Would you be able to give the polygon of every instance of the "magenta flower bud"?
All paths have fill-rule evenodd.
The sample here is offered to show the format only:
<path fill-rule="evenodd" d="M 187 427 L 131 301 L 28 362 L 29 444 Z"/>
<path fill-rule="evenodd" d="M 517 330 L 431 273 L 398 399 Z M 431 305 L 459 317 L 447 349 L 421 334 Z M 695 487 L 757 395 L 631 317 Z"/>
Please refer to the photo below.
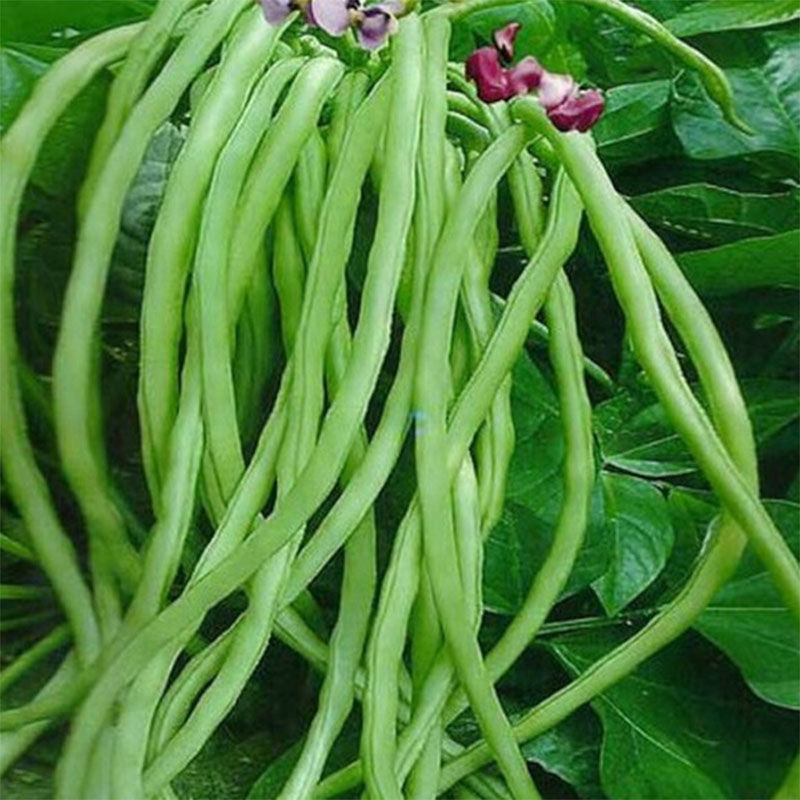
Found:
<path fill-rule="evenodd" d="M 289 15 L 295 7 L 292 0 L 261 0 L 261 4 L 265 19 L 272 25 L 277 25 L 283 22 Z"/>
<path fill-rule="evenodd" d="M 509 74 L 500 64 L 498 51 L 492 47 L 485 47 L 477 50 L 471 54 L 466 63 L 466 76 L 476 83 L 480 99 L 488 103 L 507 99 L 513 95 L 510 84 Z"/>
<path fill-rule="evenodd" d="M 351 21 L 350 8 L 347 0 L 310 0 L 307 9 L 307 18 L 310 24 L 316 25 L 331 35 L 337 37 L 342 35 L 349 29 Z M 272 3 L 276 0 L 268 0 Z"/>
<path fill-rule="evenodd" d="M 532 89 L 539 87 L 544 74 L 544 70 L 537 60 L 533 56 L 528 56 L 508 70 L 508 79 L 513 94 L 516 95 L 528 93 Z"/>
<path fill-rule="evenodd" d="M 538 89 L 538 97 L 545 110 L 549 111 L 559 106 L 570 97 L 577 92 L 578 87 L 573 78 L 568 75 L 564 75 L 543 71 Z"/>
<path fill-rule="evenodd" d="M 562 131 L 576 130 L 582 132 L 589 130 L 600 117 L 604 109 L 604 98 L 601 92 L 597 90 L 588 90 L 575 93 L 554 109 L 548 111 L 548 116 L 555 127 Z"/>
<path fill-rule="evenodd" d="M 360 45 L 367 50 L 374 50 L 382 46 L 388 37 L 396 32 L 398 24 L 394 14 L 403 10 L 403 3 L 385 2 L 364 8 L 357 23 L 357 37 Z"/>
<path fill-rule="evenodd" d="M 519 23 L 513 22 L 493 32 L 492 38 L 494 45 L 504 61 L 509 62 L 513 59 L 514 49 L 514 41 L 521 27 Z"/>

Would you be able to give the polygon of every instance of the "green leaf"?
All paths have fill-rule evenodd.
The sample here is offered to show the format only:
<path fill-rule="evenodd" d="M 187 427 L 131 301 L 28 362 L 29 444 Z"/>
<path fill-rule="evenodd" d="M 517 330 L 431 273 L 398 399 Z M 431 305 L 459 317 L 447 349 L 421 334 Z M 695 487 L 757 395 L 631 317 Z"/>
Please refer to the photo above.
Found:
<path fill-rule="evenodd" d="M 544 376 L 526 355 L 515 365 L 512 395 L 512 411 L 515 428 L 515 448 L 510 464 L 502 517 L 489 536 L 485 546 L 484 569 L 484 602 L 487 608 L 498 613 L 512 614 L 519 610 L 534 576 L 547 556 L 563 498 L 563 476 L 564 442 L 556 395 Z M 605 544 L 603 537 L 602 494 L 598 485 L 593 497 L 590 521 L 583 546 L 563 595 L 572 594 L 589 585 L 605 569 Z"/>
<path fill-rule="evenodd" d="M 520 745 L 524 757 L 572 786 L 580 797 L 596 799 L 604 796 L 600 787 L 599 765 L 602 728 L 597 714 L 590 707 L 583 707 L 547 731 Z M 511 720 L 516 721 L 523 713 L 531 699 L 528 694 L 531 690 L 549 693 L 554 681 L 562 681 L 561 670 L 557 661 L 540 649 L 530 649 L 503 680 L 504 705 Z M 471 710 L 467 710 L 449 725 L 447 733 L 465 747 L 481 738 L 482 732 Z M 513 686 L 517 681 L 526 691 L 522 697 L 515 695 Z"/>
<path fill-rule="evenodd" d="M 796 750 L 796 721 L 794 715 L 761 703 L 748 693 L 728 661 L 698 636 L 684 636 L 641 665 L 638 669 L 602 694 L 592 704 L 600 715 L 604 730 L 601 761 L 602 787 L 611 798 L 639 800 L 708 800 L 712 798 L 769 798 L 779 784 Z M 565 635 L 549 645 L 572 675 L 583 673 L 597 660 L 624 641 L 626 633 L 608 629 Z"/>
<path fill-rule="evenodd" d="M 37 80 L 47 69 L 49 64 L 24 53 L 3 46 L 0 50 L 0 131 L 5 132 L 17 115 L 32 91 Z"/>
<path fill-rule="evenodd" d="M 670 423 L 662 407 L 651 393 L 638 394 L 621 390 L 616 396 L 594 407 L 593 422 L 604 465 L 650 478 L 662 478 L 691 473 L 696 469 L 693 459 Z M 797 399 L 797 382 L 790 380 L 759 378 L 741 380 L 740 385 L 752 424 L 757 445 L 761 447 L 800 415 Z"/>
<path fill-rule="evenodd" d="M 752 550 L 748 548 L 735 575 L 717 594 L 695 624 L 697 629 L 727 654 L 740 668 L 747 683 L 758 696 L 769 702 L 790 708 L 800 709 L 800 630 L 795 619 L 783 603 L 770 577 Z M 792 502 L 769 501 L 765 505 L 797 557 L 800 556 L 800 506 Z"/>
<path fill-rule="evenodd" d="M 694 462 L 678 435 L 671 426 L 661 405 L 629 392 L 622 392 L 595 407 L 593 417 L 594 428 L 599 441 L 603 464 L 646 477 L 664 477 L 692 473 L 695 469 Z"/>
<path fill-rule="evenodd" d="M 599 772 L 601 727 L 597 716 L 588 709 L 582 708 L 548 731 L 525 743 L 521 748 L 523 754 L 528 761 L 534 762 L 574 787 L 581 798 L 596 798 L 601 796 Z"/>
<path fill-rule="evenodd" d="M 534 54 L 539 55 L 547 49 L 556 32 L 556 15 L 549 0 L 533 0 L 533 2 L 522 3 L 476 12 L 454 26 L 454 35 L 456 39 L 450 56 L 455 60 L 464 60 L 475 47 L 491 44 L 493 31 L 513 21 L 519 22 L 522 26 L 515 41 L 515 54 L 517 58 Z"/>
<path fill-rule="evenodd" d="M 59 118 L 43 144 L 31 177 L 31 182 L 55 197 L 66 197 L 76 189 L 82 177 L 94 135 L 102 120 L 105 109 L 105 100 L 110 82 L 109 73 L 101 73 L 78 95 Z M 49 62 L 11 48 L 1 48 L 0 53 L 0 77 L 2 92 L 0 107 L 0 130 L 5 131 L 22 108 L 38 79 L 49 68 Z"/>
<path fill-rule="evenodd" d="M 624 608 L 652 583 L 664 567 L 674 542 L 672 524 L 665 498 L 653 484 L 631 476 L 603 473 L 602 480 L 606 513 L 606 534 L 611 544 L 611 553 L 608 570 L 591 585 L 610 617 Z"/>
<path fill-rule="evenodd" d="M 694 5 L 666 22 L 666 26 L 677 36 L 691 36 L 703 33 L 737 29 L 758 28 L 787 22 L 800 17 L 800 2 L 796 0 L 732 0 L 705 0 Z"/>
<path fill-rule="evenodd" d="M 667 78 L 616 87 L 606 92 L 606 109 L 593 131 L 599 153 L 604 160 L 615 162 L 621 161 L 635 163 L 663 157 L 680 150 L 670 128 L 669 106 L 671 90 L 671 83 Z"/>
<path fill-rule="evenodd" d="M 1 42 L 28 42 L 37 43 L 60 41 L 71 44 L 91 33 L 144 18 L 152 12 L 153 2 L 149 0 L 54 0 L 38 0 L 34 2 L 27 0 L 3 0 L 3 22 L 0 35 Z"/>
<path fill-rule="evenodd" d="M 711 244 L 729 243 L 747 237 L 765 236 L 795 229 L 800 211 L 800 193 L 795 191 L 778 194 L 758 194 L 742 192 L 705 183 L 698 183 L 668 188 L 630 198 L 630 205 L 654 226 Z"/>
<path fill-rule="evenodd" d="M 767 37 L 774 50 L 762 67 L 726 70 L 740 114 L 755 132 L 750 136 L 725 123 L 716 105 L 709 100 L 695 73 L 686 71 L 674 84 L 675 97 L 671 107 L 673 125 L 687 155 L 702 160 L 725 159 L 762 154 L 758 161 L 759 166 L 773 174 L 794 173 L 800 148 L 800 72 L 796 67 L 800 54 L 800 39 L 776 31 Z"/>
<path fill-rule="evenodd" d="M 682 487 L 672 487 L 669 492 L 667 500 L 675 538 L 675 543 L 666 566 L 658 581 L 664 588 L 664 593 L 659 602 L 666 602 L 674 597 L 688 578 L 708 532 L 708 525 L 718 511 L 713 495 L 709 492 L 693 490 Z"/>
<path fill-rule="evenodd" d="M 677 261 L 694 287 L 700 294 L 709 295 L 727 294 L 759 287 L 800 287 L 800 229 L 770 236 L 749 238 L 715 248 L 687 252 L 677 255 Z"/>
<path fill-rule="evenodd" d="M 302 738 L 268 765 L 252 785 L 246 795 L 247 800 L 271 800 L 279 796 L 287 779 L 291 774 L 301 754 L 304 741 Z M 356 717 L 351 716 L 334 743 L 326 763 L 326 767 L 323 774 L 327 775 L 346 765 L 358 756 L 360 732 Z"/>

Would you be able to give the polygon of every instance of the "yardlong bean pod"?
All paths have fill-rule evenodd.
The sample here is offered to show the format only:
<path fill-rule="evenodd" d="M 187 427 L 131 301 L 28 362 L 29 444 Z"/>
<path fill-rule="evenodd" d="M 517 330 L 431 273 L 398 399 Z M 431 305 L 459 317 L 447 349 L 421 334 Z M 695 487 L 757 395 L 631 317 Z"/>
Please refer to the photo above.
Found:
<path fill-rule="evenodd" d="M 80 227 L 73 268 L 65 295 L 61 323 L 53 363 L 53 398 L 58 445 L 65 474 L 77 498 L 91 534 L 108 552 L 114 570 L 129 591 L 135 586 L 139 567 L 137 555 L 128 539 L 124 523 L 108 489 L 109 483 L 102 440 L 99 393 L 96 377 L 97 359 L 95 336 L 111 257 L 126 189 L 130 185 L 151 134 L 174 108 L 186 87 L 227 32 L 245 6 L 246 0 L 216 1 L 187 35 L 129 117 L 109 157 Z"/>
<path fill-rule="evenodd" d="M 449 474 L 454 480 L 460 459 L 464 455 L 504 377 L 510 370 L 525 341 L 529 320 L 534 317 L 544 302 L 553 280 L 575 245 L 580 219 L 580 205 L 573 188 L 563 175 L 549 211 L 547 229 L 536 253 L 514 285 L 500 319 L 475 372 L 451 411 L 447 453 Z M 424 733 L 438 713 L 436 703 L 424 702 L 430 718 L 416 717 L 421 730 L 404 732 L 400 740 L 402 772 L 410 767 L 424 741 Z M 346 791 L 361 780 L 361 766 L 354 763 L 325 781 L 324 796 L 329 796 L 328 789 L 335 795 Z M 449 665 L 445 667 L 447 660 L 443 659 L 444 674 L 448 677 L 440 683 L 436 693 L 440 703 L 444 703 L 449 685 Z M 415 533 L 405 532 L 411 541 L 419 537 L 418 520 Z M 394 547 L 401 546 L 399 537 Z M 428 692 L 435 686 L 428 683 Z"/>
<path fill-rule="evenodd" d="M 510 727 L 486 674 L 479 647 L 463 617 L 463 589 L 447 565 L 456 561 L 449 504 L 445 499 L 449 494 L 446 464 L 446 410 L 447 386 L 441 384 L 447 369 L 439 361 L 448 354 L 446 345 L 441 338 L 449 333 L 461 278 L 459 268 L 464 236 L 470 238 L 474 228 L 473 203 L 479 213 L 483 210 L 486 189 L 493 187 L 521 150 L 525 140 L 520 131 L 512 128 L 492 144 L 473 168 L 457 200 L 458 210 L 449 214 L 433 259 L 432 280 L 426 291 L 427 311 L 424 315 L 415 388 L 417 411 L 425 416 L 424 432 L 418 423 L 416 450 L 425 556 L 446 641 L 451 649 L 460 678 L 464 683 L 479 722 L 492 743 L 501 768 L 513 791 L 520 796 L 537 796 L 522 757 L 512 740 Z"/>
<path fill-rule="evenodd" d="M 42 601 L 47 590 L 25 557 L 29 527 L 49 547 L 74 499 L 89 531 L 76 556 L 67 551 L 67 589 L 83 591 L 89 632 L 33 701 L 0 713 L 0 767 L 5 767 L 51 724 L 67 715 L 70 727 L 56 775 L 58 796 L 177 797 L 168 784 L 205 745 L 243 692 L 284 656 L 269 644 L 273 633 L 322 674 L 318 705 L 281 797 L 351 795 L 363 777 L 368 797 L 536 796 L 516 741 L 541 733 L 613 685 L 685 630 L 734 571 L 749 535 L 758 541 L 792 611 L 800 612 L 800 571 L 760 505 L 754 439 L 730 361 L 710 318 L 665 247 L 616 193 L 593 150 L 587 131 L 603 110 L 603 93 L 545 69 L 533 40 L 508 24 L 461 66 L 448 62 L 450 23 L 458 22 L 457 52 L 470 12 L 503 7 L 506 0 L 472 0 L 419 13 L 409 5 L 298 0 L 159 0 L 113 86 L 77 209 L 77 247 L 61 329 L 56 328 L 55 431 L 45 368 L 50 330 L 22 319 L 19 339 L 33 366 L 19 374 L 13 312 L 37 310 L 37 274 L 26 268 L 39 235 L 42 176 L 33 162 L 48 129 L 100 63 L 116 31 L 81 45 L 45 78 L 0 148 L 5 173 L 7 141 L 22 155 L 9 193 L 2 193 L 3 319 L 2 366 L 16 397 L 11 427 L 33 484 L 33 507 L 53 523 L 41 537 L 21 486 L 8 480 L 13 548 L 24 558 L 4 566 L 0 595 Z M 593 247 L 580 247 L 570 267 L 580 302 L 593 287 L 623 311 L 645 375 L 723 503 L 683 588 L 664 570 L 671 601 L 641 615 L 649 623 L 511 726 L 494 686 L 541 628 L 576 564 L 596 468 L 575 303 L 563 268 L 578 239 L 582 200 L 612 280 L 596 273 Z M 509 506 L 503 496 L 514 436 L 508 392 L 532 324 L 545 333 L 564 431 L 563 502 L 550 546 L 517 615 L 485 656 L 477 642 L 497 629 L 482 626 L 482 545 L 504 513 L 490 548 L 492 590 L 504 536 L 517 530 L 525 470 L 515 461 Z M 128 264 L 129 226 L 142 210 L 146 256 L 140 412 L 144 475 L 125 435 L 102 425 L 97 367 L 101 318 L 104 363 L 113 364 L 107 409 L 124 400 L 128 353 L 140 344 L 125 318 L 108 324 L 120 257 Z M 618 0 L 587 0 L 557 18 L 580 34 L 603 11 L 654 40 L 700 76 L 716 101 L 735 122 L 729 84 L 720 69 L 653 19 Z M 361 699 L 361 760 L 318 782 L 356 697 Z M 471 702 L 487 740 L 465 749 L 447 737 L 447 725 Z M 659 318 L 659 300 L 708 400 L 697 403 Z M 153 135 L 166 121 L 185 143 L 162 164 Z M 44 617 L 24 612 L 0 624 L 4 636 Z M 13 296 L 14 226 L 22 218 L 16 303 Z M 633 363 L 625 352 L 615 392 L 627 392 Z M 416 467 L 400 451 L 413 425 Z M 59 450 L 68 482 L 61 486 L 50 449 Z M 27 665 L 23 639 L 9 676 Z M 149 533 L 141 522 L 150 505 L 156 518 Z M 387 518 L 394 527 L 394 543 L 381 538 Z M 610 81 L 589 58 L 588 75 Z M 589 597 L 585 588 L 558 615 Z M 494 759 L 494 774 L 474 770 Z M 54 504 L 34 459 L 53 487 Z M 544 306 L 549 328 L 534 320 Z M 344 548 L 344 570 L 331 560 Z"/>
<path fill-rule="evenodd" d="M 246 171 L 260 138 L 262 103 L 252 105 L 220 157 L 205 210 L 196 259 L 194 288 L 197 301 L 197 325 L 201 344 L 205 415 L 208 420 L 208 405 L 213 402 L 209 388 L 209 367 L 229 369 L 230 358 L 224 272 L 217 267 L 225 261 L 230 226 Z M 206 690 L 183 729 L 175 735 L 148 770 L 148 780 L 157 784 L 165 782 L 190 759 L 225 712 L 252 671 L 266 646 L 273 617 L 273 577 L 269 567 L 265 566 L 264 571 L 255 576 L 251 588 L 251 602 L 235 633 L 219 675 Z M 287 119 L 295 118 L 295 126 L 302 131 L 308 127 L 308 116 L 313 120 L 323 99 L 338 76 L 332 62 L 317 58 L 301 68 L 286 100 L 288 105 L 277 114 L 274 125 L 284 127 Z M 240 466 L 233 465 L 224 473 L 226 485 L 216 484 L 225 499 L 232 493 L 238 478 L 244 471 L 243 458 Z M 217 410 L 230 412 L 217 417 L 233 417 L 236 441 L 231 443 L 241 448 L 235 420 L 235 402 L 230 395 L 216 400 L 221 404 L 231 403 Z M 213 390 L 233 388 L 229 370 L 226 384 L 220 379 Z M 267 101 L 274 102 L 278 92 L 268 90 Z M 294 73 L 296 65 L 280 71 L 281 76 Z M 206 569 L 212 554 L 207 551 L 204 564 Z M 214 459 L 213 446 L 209 446 L 210 459 Z M 210 434 L 212 427 L 206 421 L 205 430 Z M 286 82 L 282 76 L 277 86 Z M 214 332 L 221 333 L 216 337 L 209 337 Z"/>
<path fill-rule="evenodd" d="M 745 531 L 755 550 L 770 573 L 787 607 L 800 619 L 800 568 L 790 549 L 726 450 L 688 386 L 661 323 L 655 296 L 635 247 L 631 233 L 624 225 L 618 235 L 611 232 L 608 221 L 611 214 L 616 219 L 622 211 L 621 203 L 589 143 L 580 136 L 559 136 L 537 105 L 522 99 L 515 104 L 516 113 L 539 132 L 547 137 L 580 191 L 596 236 L 606 257 L 619 301 L 631 324 L 631 335 L 637 357 L 643 364 L 668 415 L 723 504 Z"/>
<path fill-rule="evenodd" d="M 515 726 L 515 734 L 521 742 L 549 728 L 572 711 L 623 677 L 640 663 L 688 628 L 717 590 L 733 572 L 739 560 L 745 541 L 742 532 L 732 518 L 726 513 L 709 528 L 708 540 L 691 576 L 678 596 L 642 630 L 622 645 L 594 664 L 577 679 L 529 712 Z M 757 477 L 753 471 L 754 445 L 745 406 L 737 389 L 728 358 L 715 359 L 717 367 L 726 375 L 721 385 L 715 381 L 703 382 L 703 387 L 709 396 L 715 398 L 711 405 L 712 414 L 728 449 L 752 488 L 757 488 Z M 489 748 L 479 742 L 444 768 L 441 790 L 489 759 Z M 710 320 L 705 314 L 695 318 L 687 316 L 682 318 L 705 331 L 702 340 L 716 346 L 720 345 L 718 335 L 710 333 Z M 618 206 L 617 218 L 622 215 L 620 200 L 613 200 L 607 208 L 612 214 Z M 734 424 L 727 423 L 717 416 L 723 411 L 738 421 Z M 697 350 L 697 355 L 710 359 L 712 354 Z M 703 369 L 700 378 L 711 373 Z M 557 135 L 551 132 L 550 137 L 557 141 Z M 594 209 L 597 214 L 604 203 Z M 600 186 L 607 185 L 603 177 Z"/>
<path fill-rule="evenodd" d="M 100 642 L 99 629 L 90 593 L 81 575 L 74 550 L 56 515 L 46 483 L 36 464 L 27 431 L 17 372 L 20 357 L 14 324 L 14 266 L 16 243 L 16 221 L 24 189 L 46 135 L 66 107 L 99 70 L 123 57 L 142 26 L 138 24 L 116 29 L 89 40 L 61 59 L 35 87 L 32 97 L 0 142 L 0 163 L 4 172 L 0 193 L 0 271 L 0 326 L 0 366 L 3 389 L 0 393 L 2 433 L 0 447 L 5 480 L 29 532 L 39 561 L 51 581 L 72 629 L 79 659 L 84 665 L 95 658 Z"/>
<path fill-rule="evenodd" d="M 97 133 L 78 200 L 78 209 L 85 209 L 89 204 L 97 182 L 126 118 L 144 89 L 149 78 L 182 16 L 199 4 L 200 0 L 168 0 L 157 3 L 152 14 L 133 41 L 123 64 L 110 89 L 106 103 L 106 111 L 102 124 Z"/>
<path fill-rule="evenodd" d="M 178 557 L 191 520 L 194 504 L 193 498 L 204 438 L 201 422 L 201 373 L 199 344 L 196 325 L 190 336 L 185 362 L 183 386 L 177 420 L 173 431 L 171 460 L 166 466 L 164 491 L 166 514 L 159 522 L 147 554 L 140 589 L 133 602 L 125 624 L 132 630 L 155 613 L 178 565 Z M 139 780 L 145 756 L 150 717 L 161 692 L 154 689 L 166 680 L 173 656 L 160 662 L 155 661 L 137 680 L 124 707 L 117 730 L 114 777 L 117 791 L 129 791 Z M 227 148 L 228 160 L 240 160 L 246 166 L 259 140 L 263 119 L 268 118 L 282 88 L 293 77 L 300 65 L 300 60 L 290 60 L 276 66 L 261 80 L 234 134 L 236 146 Z M 258 66 L 275 43 L 271 39 L 258 36 L 259 28 L 254 28 L 254 66 Z M 233 197 L 221 196 L 222 203 L 211 207 L 214 222 L 224 221 L 224 204 L 226 199 L 234 205 L 238 195 L 238 184 L 232 179 Z M 228 76 L 223 65 L 221 78 L 233 82 L 235 75 Z M 179 171 L 174 177 L 179 187 L 185 179 Z M 244 90 L 252 79 L 246 71 Z M 196 152 L 204 153 L 202 138 Z M 213 93 L 206 98 L 213 109 Z M 234 84 L 228 91 L 235 99 Z M 212 188 L 212 197 L 221 195 Z M 193 159 L 189 154 L 186 163 Z"/>

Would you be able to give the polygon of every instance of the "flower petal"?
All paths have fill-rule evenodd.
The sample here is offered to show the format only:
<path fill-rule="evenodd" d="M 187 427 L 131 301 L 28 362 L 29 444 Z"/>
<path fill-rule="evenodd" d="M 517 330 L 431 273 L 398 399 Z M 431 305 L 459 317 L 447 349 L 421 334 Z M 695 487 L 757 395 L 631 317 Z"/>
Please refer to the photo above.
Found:
<path fill-rule="evenodd" d="M 310 0 L 309 7 L 309 18 L 316 25 L 333 36 L 341 36 L 349 29 L 351 20 L 347 0 Z"/>
<path fill-rule="evenodd" d="M 589 130 L 600 117 L 604 109 L 604 96 L 599 90 L 585 90 L 571 96 L 554 109 L 548 110 L 548 116 L 555 126 L 562 131 L 576 130 L 582 132 Z"/>
<path fill-rule="evenodd" d="M 510 98 L 513 93 L 510 84 L 508 71 L 502 68 L 500 64 L 498 51 L 492 47 L 485 47 L 477 50 L 471 54 L 466 63 L 466 76 L 476 83 L 479 97 L 485 102 L 490 103 Z"/>
<path fill-rule="evenodd" d="M 514 95 L 529 93 L 531 89 L 539 87 L 545 71 L 536 59 L 529 55 L 508 71 L 510 85 Z"/>
<path fill-rule="evenodd" d="M 361 18 L 357 24 L 357 37 L 360 45 L 367 50 L 374 50 L 380 47 L 388 37 L 396 32 L 398 25 L 397 21 L 387 6 L 399 5 L 386 3 L 370 6 L 362 11 Z"/>
<path fill-rule="evenodd" d="M 564 75 L 543 71 L 538 89 L 538 97 L 544 108 L 548 111 L 555 108 L 563 103 L 569 97 L 577 92 L 577 85 L 572 77 L 568 75 Z"/>
<path fill-rule="evenodd" d="M 510 62 L 513 58 L 514 48 L 514 40 L 521 27 L 520 23 L 512 22 L 494 32 L 492 38 L 495 46 L 501 56 L 506 62 Z"/>
<path fill-rule="evenodd" d="M 271 25 L 275 25 L 279 24 L 285 20 L 291 12 L 293 7 L 292 0 L 261 0 L 261 5 L 265 18 Z"/>

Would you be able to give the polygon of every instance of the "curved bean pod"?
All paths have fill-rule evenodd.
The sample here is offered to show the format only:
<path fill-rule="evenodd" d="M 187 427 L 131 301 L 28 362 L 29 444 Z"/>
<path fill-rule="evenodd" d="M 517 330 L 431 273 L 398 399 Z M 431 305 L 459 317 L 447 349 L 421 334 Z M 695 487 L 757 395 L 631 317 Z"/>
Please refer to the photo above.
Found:
<path fill-rule="evenodd" d="M 475 221 L 484 208 L 487 190 L 496 184 L 526 143 L 523 133 L 512 128 L 490 145 L 471 171 L 457 199 L 458 213 L 450 213 L 438 242 L 428 285 L 415 384 L 415 398 L 425 422 L 416 439 L 417 472 L 425 554 L 440 620 L 458 672 L 483 730 L 492 743 L 499 765 L 513 792 L 521 797 L 537 797 L 524 760 L 513 739 L 511 728 L 486 673 L 480 648 L 464 615 L 463 589 L 451 566 L 455 561 L 456 553 L 449 502 L 449 485 L 446 461 L 446 377 L 447 339 L 453 319 L 463 263 L 461 257 L 474 231 Z"/>
<path fill-rule="evenodd" d="M 217 1 L 177 48 L 167 65 L 136 107 L 127 121 L 107 162 L 80 228 L 72 273 L 65 294 L 61 323 L 53 363 L 53 398 L 58 447 L 66 477 L 80 505 L 90 533 L 108 552 L 115 570 L 128 590 L 134 589 L 139 570 L 138 556 L 127 537 L 126 528 L 110 492 L 102 438 L 99 387 L 95 379 L 97 364 L 97 330 L 107 275 L 126 190 L 133 179 L 150 136 L 176 105 L 186 87 L 244 7 L 246 0 Z"/>
<path fill-rule="evenodd" d="M 16 225 L 23 192 L 41 146 L 49 130 L 71 101 L 101 69 L 122 57 L 143 26 L 137 24 L 116 29 L 93 38 L 77 47 L 57 62 L 36 85 L 32 95 L 0 142 L 0 159 L 3 175 L 0 197 L 0 379 L 4 388 L 0 395 L 0 456 L 8 488 L 31 536 L 34 550 L 53 587 L 73 631 L 79 662 L 86 664 L 93 660 L 100 646 L 100 633 L 89 590 L 83 579 L 72 544 L 62 528 L 52 504 L 46 482 L 36 464 L 27 432 L 18 375 L 19 354 L 14 323 L 14 284 Z"/>
<path fill-rule="evenodd" d="M 727 511 L 710 529 L 708 541 L 689 580 L 675 600 L 636 635 L 593 665 L 577 679 L 529 712 L 515 726 L 515 734 L 521 742 L 541 733 L 630 672 L 640 663 L 684 631 L 733 572 L 740 557 L 746 539 Z M 691 300 L 693 293 L 678 269 L 670 260 L 652 260 L 649 265 L 661 271 L 662 299 L 675 315 L 674 320 L 686 333 L 687 347 L 696 332 L 705 345 L 691 354 L 697 359 L 701 380 L 717 370 L 723 381 L 703 380 L 704 389 L 712 398 L 712 413 L 728 448 L 753 489 L 757 488 L 757 478 L 753 469 L 755 451 L 745 406 L 720 341 L 706 312 L 694 317 Z M 479 743 L 446 767 L 440 788 L 447 786 L 490 758 L 487 746 Z M 731 425 L 717 415 L 731 415 L 736 422 Z M 673 285 L 670 300 L 664 290 L 669 282 Z M 600 185 L 604 194 L 609 191 L 604 177 Z M 608 206 L 612 213 L 618 200 Z"/>
<path fill-rule="evenodd" d="M 179 394 L 178 380 L 180 343 L 184 320 L 183 309 L 186 286 L 196 243 L 195 223 L 199 221 L 203 203 L 217 155 L 236 124 L 254 84 L 259 78 L 284 29 L 265 25 L 255 7 L 241 20 L 235 36 L 201 101 L 187 139 L 173 167 L 148 248 L 140 328 L 140 370 L 138 397 L 144 465 L 155 510 L 160 511 L 160 493 L 166 467 L 169 435 L 175 420 Z M 158 80 L 162 80 L 167 73 L 165 68 Z"/>
<path fill-rule="evenodd" d="M 624 209 L 597 157 L 586 140 L 577 136 L 559 136 L 537 104 L 524 99 L 515 103 L 515 112 L 547 137 L 581 192 L 593 229 L 607 261 L 617 297 L 628 319 L 637 358 L 650 376 L 656 393 L 676 430 L 681 436 L 720 500 L 739 524 L 772 577 L 788 608 L 800 620 L 800 568 L 792 552 L 735 464 L 701 406 L 692 394 L 661 324 L 656 298 L 635 247 L 632 233 L 624 226 L 618 237 L 610 231 L 609 220 L 625 213 Z"/>
<path fill-rule="evenodd" d="M 163 0 L 158 3 L 129 48 L 126 58 L 108 93 L 105 116 L 94 141 L 86 174 L 78 198 L 79 215 L 88 207 L 97 182 L 124 122 L 143 90 L 154 68 L 161 56 L 175 27 L 184 14 L 201 0 Z"/>

